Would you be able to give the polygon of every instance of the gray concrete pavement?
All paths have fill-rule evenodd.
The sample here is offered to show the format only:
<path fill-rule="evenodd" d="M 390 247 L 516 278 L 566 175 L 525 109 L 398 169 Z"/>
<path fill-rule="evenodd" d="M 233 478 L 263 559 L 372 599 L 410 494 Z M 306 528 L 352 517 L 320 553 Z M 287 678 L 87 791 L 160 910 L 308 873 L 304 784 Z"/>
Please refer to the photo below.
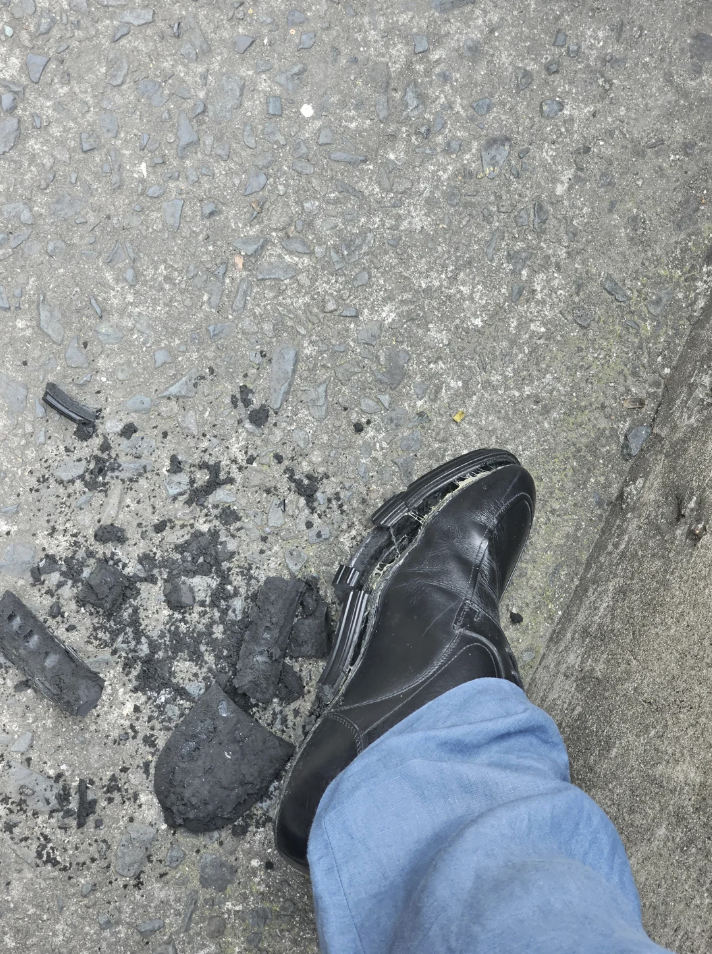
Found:
<path fill-rule="evenodd" d="M 706 885 L 710 858 L 708 831 L 712 822 L 708 796 L 712 702 L 709 680 L 712 664 L 709 641 L 711 552 L 709 483 L 712 464 L 712 438 L 709 391 L 712 354 L 712 308 L 693 330 L 663 399 L 651 439 L 635 461 L 573 597 L 552 638 L 530 685 L 531 696 L 556 719 L 568 744 L 574 779 L 605 808 L 619 829 L 628 850 L 643 901 L 646 925 L 654 940 L 683 954 L 703 954 L 712 945 L 712 905 Z"/>
<path fill-rule="evenodd" d="M 3 932 L 14 950 L 48 951 L 175 949 L 181 954 L 230 950 L 315 951 L 307 885 L 275 858 L 269 828 L 273 796 L 252 813 L 248 825 L 219 837 L 173 835 L 164 825 L 152 789 L 152 759 L 196 693 L 235 657 L 231 623 L 267 573 L 314 572 L 327 584 L 336 565 L 361 537 L 371 510 L 413 476 L 473 446 L 500 445 L 516 451 L 534 474 L 540 493 L 535 535 L 506 605 L 525 618 L 507 632 L 529 674 L 571 592 L 628 466 L 620 450 L 627 429 L 649 423 L 703 295 L 701 256 L 706 240 L 712 22 L 704 3 L 651 9 L 649 2 L 508 6 L 491 2 L 333 3 L 171 3 L 140 13 L 119 2 L 17 0 L 0 5 L 0 441 L 1 578 L 101 671 L 107 682 L 101 705 L 81 723 L 63 716 L 23 687 L 16 671 L 4 666 L 0 688 L 5 890 L 0 900 Z M 196 570 L 197 607 L 182 614 L 167 607 L 160 584 L 195 530 L 228 548 L 231 559 Z M 137 580 L 118 610 L 105 613 L 78 602 L 84 579 L 98 558 L 110 560 Z M 36 403 L 50 379 L 103 412 L 95 438 L 79 442 L 70 425 Z M 31 814 L 12 795 L 19 765 L 56 784 L 63 812 Z M 123 877 L 117 856 L 132 824 L 156 829 L 139 875 Z M 310 695 L 289 707 L 267 707 L 261 717 L 271 728 L 298 742 Z M 220 892 L 201 873 L 201 860 L 212 853 L 231 866 L 233 882 Z M 74 815 L 80 778 L 97 813 L 78 831 Z M 122 526 L 126 542 L 97 544 L 93 533 L 101 523 Z M 41 584 L 30 583 L 29 568 L 49 555 Z M 187 852 L 176 868 L 165 863 L 172 844 Z M 311 692 L 319 666 L 299 664 Z M 164 925 L 144 939 L 137 926 L 153 919 Z"/>

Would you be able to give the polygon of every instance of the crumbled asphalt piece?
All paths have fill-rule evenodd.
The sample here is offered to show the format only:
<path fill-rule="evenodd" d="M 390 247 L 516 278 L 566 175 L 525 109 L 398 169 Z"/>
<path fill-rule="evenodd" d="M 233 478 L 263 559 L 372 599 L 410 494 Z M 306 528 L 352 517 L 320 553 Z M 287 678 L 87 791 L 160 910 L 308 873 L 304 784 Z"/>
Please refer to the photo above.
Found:
<path fill-rule="evenodd" d="M 629 292 L 622 286 L 608 273 L 603 279 L 601 283 L 602 287 L 605 291 L 619 302 L 626 302 L 630 300 L 631 296 Z"/>
<path fill-rule="evenodd" d="M 270 377 L 270 407 L 276 411 L 280 409 L 288 395 L 294 379 L 297 361 L 297 350 L 291 345 L 284 344 L 278 347 L 273 354 Z"/>
<path fill-rule="evenodd" d="M 240 652 L 237 672 L 232 682 L 237 690 L 255 702 L 268 702 L 274 697 L 295 615 L 305 586 L 300 580 L 289 580 L 278 577 L 267 577 L 257 595 Z"/>
<path fill-rule="evenodd" d="M 490 112 L 493 106 L 493 102 L 490 98 L 486 97 L 478 100 L 472 103 L 473 110 L 480 116 L 485 116 Z"/>
<path fill-rule="evenodd" d="M 29 77 L 32 83 L 39 84 L 43 72 L 51 57 L 31 53 L 27 55 L 26 64 Z"/>
<path fill-rule="evenodd" d="M 328 608 L 325 601 L 320 600 L 319 606 L 311 615 L 295 620 L 290 637 L 287 651 L 287 655 L 293 658 L 323 658 L 328 654 L 329 644 Z"/>
<path fill-rule="evenodd" d="M 629 429 L 624 436 L 622 447 L 622 454 L 625 459 L 631 459 L 636 456 L 641 450 L 644 444 L 648 439 L 652 433 L 652 428 L 648 425 L 638 425 Z"/>
<path fill-rule="evenodd" d="M 564 110 L 564 103 L 559 99 L 551 99 L 540 102 L 540 111 L 543 118 L 553 118 L 559 115 Z"/>
<path fill-rule="evenodd" d="M 85 715 L 99 702 L 105 681 L 85 664 L 74 651 L 65 646 L 12 592 L 6 591 L 0 601 L 0 652 L 23 673 L 37 691 L 71 715 Z"/>
<path fill-rule="evenodd" d="M 248 179 L 243 194 L 247 196 L 254 194 L 263 190 L 267 183 L 267 176 L 262 172 L 255 172 Z"/>
<path fill-rule="evenodd" d="M 155 773 L 155 791 L 170 827 L 182 825 L 192 832 L 206 832 L 224 827 L 242 815 L 263 796 L 292 754 L 294 746 L 270 732 L 237 706 L 215 682 L 200 698 L 170 737 L 156 760 Z M 201 886 L 223 892 L 235 876 L 221 866 L 225 862 L 208 860 L 211 856 L 202 854 L 200 864 Z"/>
<path fill-rule="evenodd" d="M 123 528 L 110 524 L 99 526 L 95 531 L 94 536 L 95 541 L 103 544 L 112 543 L 124 544 L 128 538 L 126 532 Z"/>
<path fill-rule="evenodd" d="M 167 604 L 173 610 L 179 611 L 192 607 L 195 603 L 195 596 L 192 587 L 184 581 L 175 579 L 166 582 L 163 589 L 163 594 Z"/>
<path fill-rule="evenodd" d="M 96 814 L 97 799 L 88 799 L 88 788 L 86 779 L 80 779 L 78 783 L 77 804 L 76 825 L 77 829 L 83 828 L 86 824 L 90 816 Z"/>
<path fill-rule="evenodd" d="M 285 705 L 289 705 L 301 698 L 304 693 L 304 683 L 300 675 L 292 666 L 285 662 L 283 664 L 279 682 L 277 686 L 276 695 L 280 702 Z"/>
<path fill-rule="evenodd" d="M 254 393 L 252 388 L 245 384 L 241 384 L 239 390 L 240 400 L 244 408 L 249 409 L 254 403 Z"/>
<path fill-rule="evenodd" d="M 18 142 L 20 134 L 20 122 L 17 117 L 11 116 L 12 117 L 0 121 L 0 156 L 10 151 Z"/>
<path fill-rule="evenodd" d="M 166 855 L 165 862 L 166 866 L 170 868 L 176 868 L 182 863 L 186 856 L 186 853 L 183 849 L 176 845 L 171 845 Z"/>
<path fill-rule="evenodd" d="M 506 137 L 499 136 L 488 138 L 481 147 L 481 158 L 483 170 L 488 178 L 494 178 L 499 172 L 508 158 L 511 145 L 510 139 Z"/>
<path fill-rule="evenodd" d="M 252 45 L 255 41 L 255 37 L 245 35 L 241 35 L 236 38 L 234 42 L 234 49 L 239 54 L 244 54 Z"/>
<path fill-rule="evenodd" d="M 256 256 L 262 251 L 268 242 L 268 238 L 253 238 L 241 237 L 233 240 L 233 247 L 243 255 L 250 256 Z"/>
<path fill-rule="evenodd" d="M 533 80 L 533 74 L 529 69 L 522 67 L 516 67 L 514 72 L 515 82 L 515 88 L 518 93 L 530 86 Z"/>
<path fill-rule="evenodd" d="M 154 828 L 140 823 L 133 822 L 126 825 L 116 852 L 114 863 L 114 870 L 121 876 L 127 878 L 135 878 L 141 871 L 146 861 L 148 850 L 157 834 Z"/>
<path fill-rule="evenodd" d="M 127 596 L 132 590 L 132 585 L 130 581 L 119 568 L 103 561 L 97 561 L 76 598 L 80 604 L 88 604 L 107 613 L 115 612 Z"/>
<path fill-rule="evenodd" d="M 127 422 L 121 429 L 119 432 L 119 436 L 124 439 L 128 440 L 133 437 L 133 435 L 137 433 L 139 429 L 133 422 Z"/>
<path fill-rule="evenodd" d="M 224 893 L 235 880 L 236 872 L 233 866 L 228 862 L 216 855 L 210 854 L 203 854 L 199 863 L 199 870 L 200 884 L 203 889 L 214 891 L 218 893 Z"/>

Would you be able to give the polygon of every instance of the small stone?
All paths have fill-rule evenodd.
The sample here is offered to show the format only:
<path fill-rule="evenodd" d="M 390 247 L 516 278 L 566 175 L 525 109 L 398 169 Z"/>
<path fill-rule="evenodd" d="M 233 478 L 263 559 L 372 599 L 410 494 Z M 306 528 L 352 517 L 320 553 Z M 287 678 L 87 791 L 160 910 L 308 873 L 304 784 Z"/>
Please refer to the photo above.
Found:
<path fill-rule="evenodd" d="M 314 165 L 307 161 L 302 159 L 295 159 L 292 163 L 292 169 L 302 175 L 311 175 L 314 173 L 315 169 Z"/>
<path fill-rule="evenodd" d="M 414 54 L 420 54 L 426 52 L 429 47 L 428 38 L 424 35 L 414 35 L 413 40 Z"/>
<path fill-rule="evenodd" d="M 176 845 L 172 845 L 166 854 L 165 863 L 169 868 L 175 868 L 179 866 L 186 857 L 186 853 L 183 849 Z"/>
<path fill-rule="evenodd" d="M 93 133 L 82 132 L 80 136 L 80 143 L 82 152 L 86 153 L 87 152 L 92 151 L 98 147 L 99 142 Z"/>
<path fill-rule="evenodd" d="M 354 287 L 361 287 L 365 285 L 369 282 L 370 276 L 368 270 L 362 270 L 355 274 L 353 279 L 353 283 Z"/>
<path fill-rule="evenodd" d="M 174 230 L 178 230 L 180 226 L 183 204 L 183 200 L 179 199 L 173 199 L 163 203 L 164 220 L 166 225 Z"/>
<path fill-rule="evenodd" d="M 208 920 L 205 930 L 207 937 L 213 939 L 217 939 L 223 937 L 225 933 L 227 925 L 225 918 L 219 915 L 211 915 Z"/>
<path fill-rule="evenodd" d="M 85 882 L 81 887 L 80 892 L 82 897 L 87 897 L 96 890 L 97 886 L 96 882 Z"/>
<path fill-rule="evenodd" d="M 523 294 L 525 289 L 523 284 L 515 282 L 516 283 L 512 283 L 510 291 L 510 296 L 513 303 L 517 303 L 521 298 Z"/>
<path fill-rule="evenodd" d="M 245 83 L 244 79 L 230 73 L 221 73 L 216 82 L 215 91 L 210 102 L 210 115 L 216 122 L 233 122 L 234 114 L 241 106 Z"/>
<path fill-rule="evenodd" d="M 317 140 L 318 145 L 330 145 L 334 143 L 334 136 L 332 130 L 328 127 L 322 127 L 319 131 L 318 135 Z"/>
<path fill-rule="evenodd" d="M 116 30 L 112 38 L 113 43 L 117 42 L 124 37 L 130 34 L 131 31 L 129 26 L 126 24 L 120 24 Z"/>
<path fill-rule="evenodd" d="M 183 580 L 173 580 L 168 582 L 164 585 L 163 592 L 164 597 L 169 607 L 174 610 L 181 610 L 192 607 L 195 603 L 195 595 L 191 586 Z"/>
<path fill-rule="evenodd" d="M 192 369 L 182 378 L 176 382 L 160 395 L 160 397 L 174 397 L 191 398 L 195 397 L 199 374 L 198 369 Z"/>
<path fill-rule="evenodd" d="M 580 306 L 575 306 L 572 311 L 572 315 L 575 322 L 582 328 L 588 328 L 592 324 L 593 316 L 590 311 Z"/>
<path fill-rule="evenodd" d="M 312 31 L 308 31 L 301 34 L 298 46 L 298 50 L 307 50 L 313 48 L 316 38 L 316 33 Z"/>
<path fill-rule="evenodd" d="M 259 254 L 264 248 L 269 240 L 266 237 L 262 238 L 256 238 L 240 237 L 233 240 L 233 247 L 241 254 L 245 256 L 254 256 Z"/>
<path fill-rule="evenodd" d="M 0 97 L 0 105 L 4 112 L 9 113 L 7 114 L 14 112 L 17 106 L 17 98 L 12 92 L 5 92 Z"/>
<path fill-rule="evenodd" d="M 38 84 L 42 74 L 50 58 L 39 54 L 29 53 L 26 59 L 26 64 L 29 77 L 32 83 Z"/>
<path fill-rule="evenodd" d="M 360 343 L 372 346 L 376 345 L 381 336 L 382 330 L 382 323 L 379 321 L 368 321 L 357 331 L 357 339 Z"/>
<path fill-rule="evenodd" d="M 540 109 L 541 115 L 545 118 L 553 118 L 559 115 L 564 110 L 564 102 L 558 99 L 550 99 L 541 102 Z"/>
<path fill-rule="evenodd" d="M 99 123 L 103 135 L 108 138 L 115 138 L 118 134 L 118 120 L 115 114 L 110 112 L 105 112 L 100 115 Z"/>
<path fill-rule="evenodd" d="M 219 210 L 216 204 L 212 201 L 205 202 L 201 204 L 201 214 L 204 219 L 209 219 L 217 215 Z"/>
<path fill-rule="evenodd" d="M 329 157 L 333 162 L 341 162 L 356 166 L 367 161 L 367 157 L 350 152 L 338 150 L 331 153 Z"/>
<path fill-rule="evenodd" d="M 410 354 L 407 350 L 391 347 L 385 350 L 384 359 L 384 367 L 382 371 L 377 374 L 376 378 L 378 382 L 392 389 L 399 387 L 405 376 L 405 369 L 410 360 Z"/>
<path fill-rule="evenodd" d="M 155 829 L 139 823 L 130 823 L 125 828 L 116 852 L 114 864 L 115 871 L 121 876 L 127 878 L 134 878 L 139 874 L 145 863 L 148 850 L 156 834 Z"/>
<path fill-rule="evenodd" d="M 133 9 L 119 15 L 118 20 L 123 23 L 129 24 L 133 26 L 142 26 L 153 22 L 154 18 L 154 10 L 149 8 Z"/>
<path fill-rule="evenodd" d="M 241 35 L 236 38 L 234 42 L 234 49 L 239 54 L 244 54 L 252 45 L 255 41 L 255 37 L 246 35 Z"/>
<path fill-rule="evenodd" d="M 274 116 L 282 116 L 282 102 L 280 96 L 268 96 L 267 105 L 268 114 Z"/>
<path fill-rule="evenodd" d="M 16 144 L 20 135 L 20 120 L 16 117 L 11 117 L 0 122 L 0 156 L 10 151 Z"/>
<path fill-rule="evenodd" d="M 572 58 L 576 58 L 580 54 L 581 48 L 581 44 L 569 44 L 567 51 L 568 56 Z"/>
<path fill-rule="evenodd" d="M 619 302 L 626 302 L 630 300 L 631 296 L 629 292 L 624 288 L 609 274 L 607 274 L 602 281 L 602 286 L 605 291 Z"/>
<path fill-rule="evenodd" d="M 152 404 L 151 398 L 144 395 L 136 395 L 126 401 L 125 406 L 128 411 L 134 413 L 147 413 L 150 411 Z"/>
<path fill-rule="evenodd" d="M 281 244 L 285 251 L 291 254 L 311 254 L 311 248 L 305 240 L 299 236 L 293 236 L 293 237 L 282 239 Z"/>
<path fill-rule="evenodd" d="M 567 35 L 562 29 L 557 29 L 553 42 L 554 47 L 562 47 L 566 46 L 567 42 Z"/>
<path fill-rule="evenodd" d="M 545 69 L 548 75 L 553 75 L 558 73 L 560 69 L 560 64 L 558 60 L 549 60 L 545 65 Z"/>
<path fill-rule="evenodd" d="M 284 260 L 276 260 L 269 262 L 263 262 L 259 265 L 256 278 L 261 281 L 268 280 L 274 280 L 285 281 L 294 277 L 297 273 L 296 269 Z"/>
<path fill-rule="evenodd" d="M 117 50 L 110 52 L 107 58 L 106 73 L 107 82 L 114 87 L 120 87 L 124 82 L 128 73 L 128 61 L 125 55 Z"/>
<path fill-rule="evenodd" d="M 483 116 L 487 115 L 491 110 L 493 106 L 493 101 L 489 98 L 485 97 L 476 101 L 471 104 L 473 109 L 478 115 Z"/>
<path fill-rule="evenodd" d="M 236 872 L 234 867 L 226 861 L 213 854 L 203 854 L 200 859 L 198 867 L 199 871 L 200 884 L 202 888 L 220 893 L 224 893 L 235 880 Z"/>
<path fill-rule="evenodd" d="M 648 425 L 639 425 L 633 427 L 625 434 L 622 447 L 622 453 L 624 458 L 631 459 L 639 453 L 645 443 L 652 433 L 652 428 Z"/>
<path fill-rule="evenodd" d="M 159 368 L 168 363 L 172 363 L 171 355 L 167 349 L 159 349 L 154 352 L 154 363 L 156 368 Z"/>
<path fill-rule="evenodd" d="M 65 353 L 65 359 L 68 366 L 74 368 L 83 368 L 88 367 L 89 363 L 84 350 L 80 347 L 78 337 L 74 336 L 71 340 Z"/>
<path fill-rule="evenodd" d="M 29 751 L 32 747 L 34 739 L 34 735 L 32 731 L 26 731 L 18 737 L 12 745 L 10 749 L 11 752 L 17 754 L 24 754 Z"/>
<path fill-rule="evenodd" d="M 549 217 L 549 209 L 540 201 L 535 201 L 533 207 L 533 229 L 536 233 L 542 231 Z"/>
<path fill-rule="evenodd" d="M 296 92 L 302 76 L 306 71 L 306 66 L 303 64 L 299 64 L 277 74 L 275 78 L 276 82 L 290 93 Z"/>
<path fill-rule="evenodd" d="M 423 105 L 417 81 L 413 80 L 407 87 L 403 95 L 403 103 L 407 114 L 414 118 L 423 112 Z"/>
<path fill-rule="evenodd" d="M 20 414 L 26 408 L 27 389 L 22 383 L 13 379 L 1 372 L 0 373 L 0 395 L 6 403 L 10 411 L 15 414 Z"/>
<path fill-rule="evenodd" d="M 529 69 L 521 67 L 517 67 L 514 72 L 515 82 L 515 88 L 518 93 L 530 86 L 533 80 L 533 74 Z"/>
<path fill-rule="evenodd" d="M 508 158 L 510 150 L 511 142 L 508 137 L 489 137 L 484 143 L 481 149 L 481 159 L 484 172 L 488 178 L 495 178 Z"/>
<path fill-rule="evenodd" d="M 259 192 L 264 189 L 267 183 L 267 176 L 262 172 L 258 172 L 251 175 L 248 180 L 243 193 L 246 196 Z"/>
<path fill-rule="evenodd" d="M 280 409 L 290 391 L 295 375 L 298 353 L 293 346 L 285 344 L 278 347 L 273 355 L 270 379 L 270 407 L 275 411 Z"/>
<path fill-rule="evenodd" d="M 487 260 L 491 263 L 494 261 L 494 255 L 497 246 L 503 237 L 503 233 L 500 229 L 496 229 L 492 234 L 485 251 Z"/>
<path fill-rule="evenodd" d="M 137 925 L 137 931 L 143 938 L 147 938 L 163 929 L 164 923 L 162 919 L 158 918 L 154 918 L 141 923 L 142 924 Z"/>
<path fill-rule="evenodd" d="M 323 421 L 327 418 L 328 400 L 327 394 L 328 388 L 328 382 L 323 382 L 315 387 L 305 390 L 303 399 L 312 417 L 318 421 Z"/>
<path fill-rule="evenodd" d="M 673 299 L 674 293 L 673 288 L 667 288 L 662 290 L 658 294 L 654 294 L 648 299 L 646 307 L 650 315 L 654 317 L 658 317 L 662 314 Z"/>
<path fill-rule="evenodd" d="M 195 131 L 185 111 L 180 110 L 179 115 L 177 129 L 177 154 L 179 158 L 183 158 L 188 150 L 199 143 L 200 139 L 198 135 Z"/>

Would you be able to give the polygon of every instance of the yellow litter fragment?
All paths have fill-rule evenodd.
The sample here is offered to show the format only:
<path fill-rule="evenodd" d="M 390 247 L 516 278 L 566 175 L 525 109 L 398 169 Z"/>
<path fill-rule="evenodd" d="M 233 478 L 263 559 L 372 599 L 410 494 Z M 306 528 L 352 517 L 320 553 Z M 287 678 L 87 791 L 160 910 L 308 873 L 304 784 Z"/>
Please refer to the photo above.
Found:
<path fill-rule="evenodd" d="M 451 417 L 456 423 L 460 423 L 465 417 L 465 410 L 459 410 Z"/>

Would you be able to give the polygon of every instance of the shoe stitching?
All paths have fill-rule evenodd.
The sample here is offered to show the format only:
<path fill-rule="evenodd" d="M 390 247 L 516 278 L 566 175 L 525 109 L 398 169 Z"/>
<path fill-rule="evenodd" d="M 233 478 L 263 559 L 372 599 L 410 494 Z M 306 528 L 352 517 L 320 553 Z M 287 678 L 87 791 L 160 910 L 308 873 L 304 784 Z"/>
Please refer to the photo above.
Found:
<path fill-rule="evenodd" d="M 350 720 L 339 713 L 332 711 L 330 712 L 326 711 L 324 718 L 331 718 L 343 725 L 353 734 L 356 744 L 358 754 L 361 754 L 364 748 L 362 735 L 357 726 Z"/>
<path fill-rule="evenodd" d="M 372 732 L 380 726 L 383 722 L 408 703 L 419 690 L 425 687 L 426 684 L 434 678 L 436 674 L 433 674 L 414 690 L 407 698 L 403 700 L 390 712 L 383 716 L 371 725 L 367 731 Z M 496 670 L 501 670 L 501 664 L 497 658 L 496 650 L 483 636 L 477 639 L 478 644 L 488 653 Z M 468 650 L 470 646 L 464 646 L 448 660 L 448 663 L 454 662 L 457 658 Z"/>

